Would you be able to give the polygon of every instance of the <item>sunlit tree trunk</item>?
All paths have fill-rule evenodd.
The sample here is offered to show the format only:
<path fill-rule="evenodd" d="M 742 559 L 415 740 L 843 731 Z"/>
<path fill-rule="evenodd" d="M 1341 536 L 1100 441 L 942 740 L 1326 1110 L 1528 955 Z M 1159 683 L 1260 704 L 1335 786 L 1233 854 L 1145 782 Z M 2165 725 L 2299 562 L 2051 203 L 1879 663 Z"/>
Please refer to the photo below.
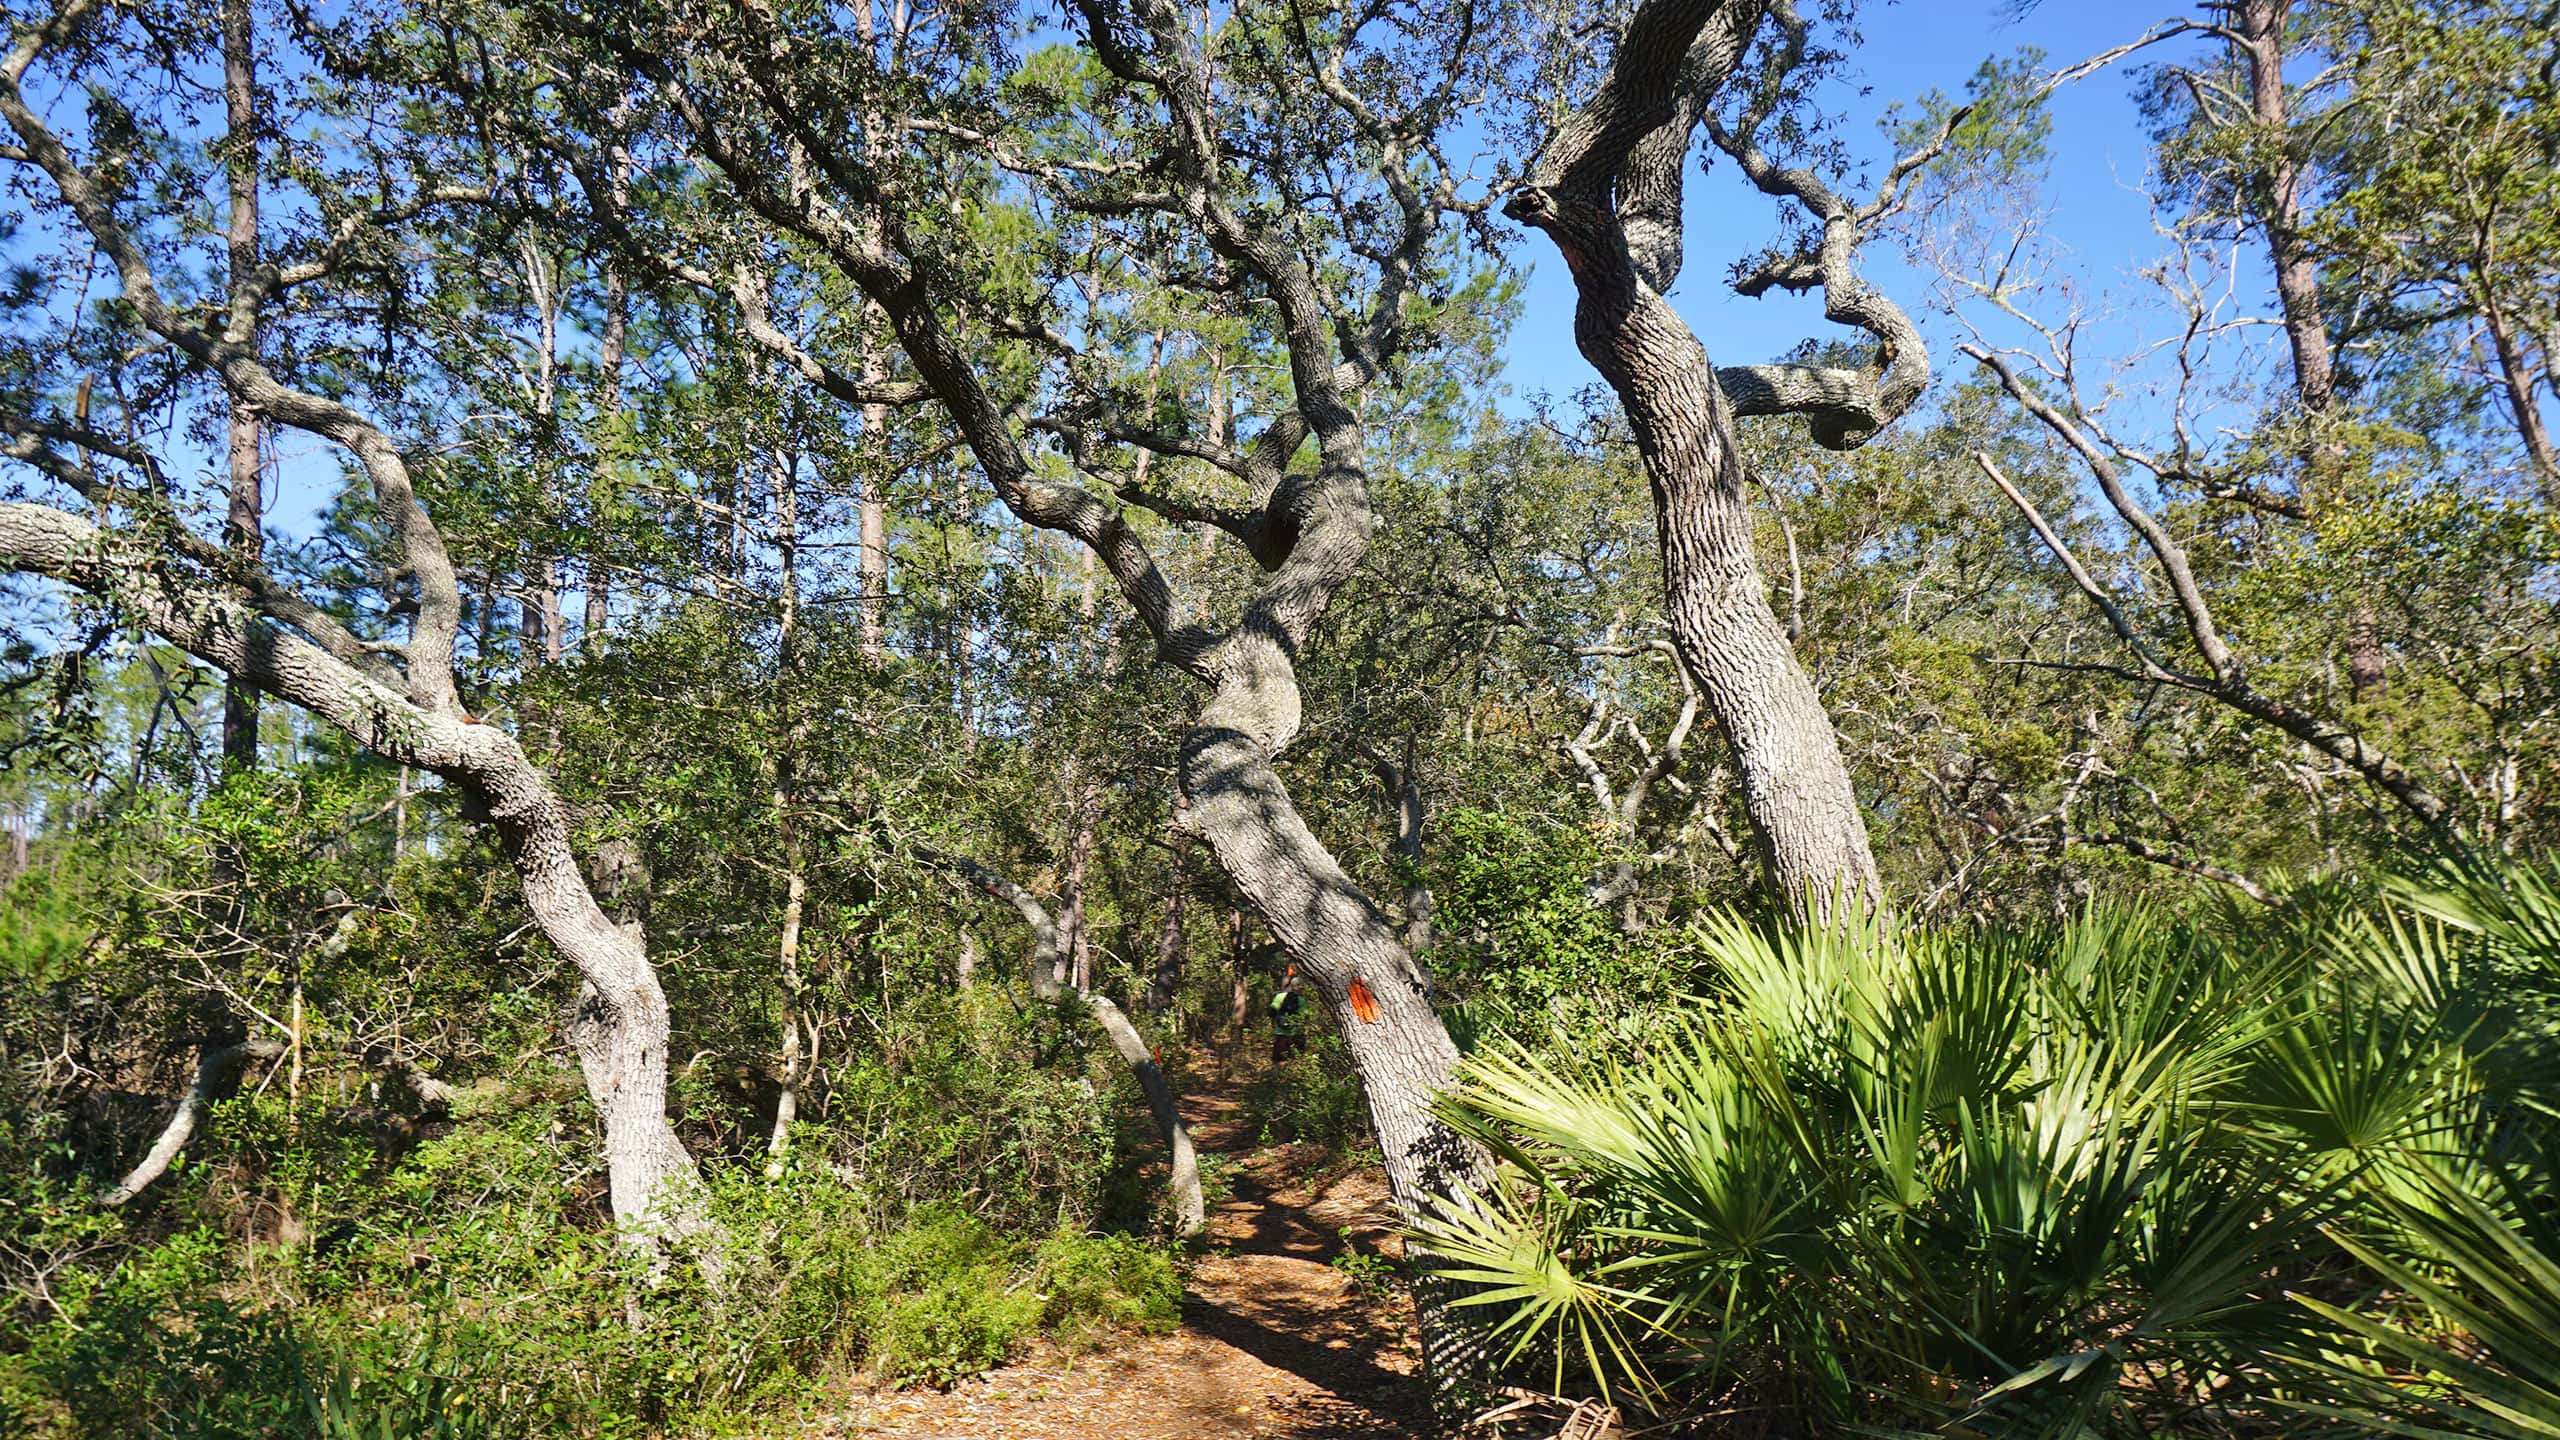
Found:
<path fill-rule="evenodd" d="M 252 0 L 222 0 L 221 19 L 229 201 L 225 235 L 229 273 L 236 286 L 258 269 L 260 246 L 260 154 Z M 224 538 L 232 553 L 249 565 L 259 564 L 263 555 L 263 471 L 260 422 L 254 410 L 236 395 L 226 396 L 228 483 Z M 227 765 L 253 767 L 258 755 L 259 704 L 256 690 L 236 678 L 225 679 L 220 746 Z M 254 326 L 244 342 L 253 349 L 259 344 Z"/>
<path fill-rule="evenodd" d="M 779 1085 L 775 1117 L 768 1144 L 768 1175 L 779 1175 L 792 1124 L 796 1121 L 808 1059 L 803 1053 L 804 989 L 799 960 L 807 892 L 806 861 L 797 790 L 799 752 L 805 738 L 796 713 L 800 634 L 799 535 L 796 474 L 791 456 L 786 451 L 773 461 L 771 512 L 778 578 L 775 672 L 777 727 L 775 741 L 773 797 L 785 884 L 777 953 L 777 976 L 783 1003 Z"/>

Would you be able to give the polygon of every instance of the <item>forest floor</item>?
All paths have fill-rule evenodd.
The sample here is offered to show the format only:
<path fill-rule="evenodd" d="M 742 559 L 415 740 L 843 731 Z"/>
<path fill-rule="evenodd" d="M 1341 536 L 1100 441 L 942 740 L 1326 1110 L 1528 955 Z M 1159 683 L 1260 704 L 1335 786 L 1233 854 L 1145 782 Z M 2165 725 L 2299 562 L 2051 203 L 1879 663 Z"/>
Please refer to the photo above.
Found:
<path fill-rule="evenodd" d="M 1400 1256 L 1382 1174 L 1373 1167 L 1346 1168 L 1310 1147 L 1258 1144 L 1232 1082 L 1202 1076 L 1207 1085 L 1184 1104 L 1200 1152 L 1224 1157 L 1227 1197 L 1210 1216 L 1210 1251 L 1189 1274 L 1180 1328 L 1163 1336 L 1112 1335 L 1087 1354 L 1048 1349 L 945 1392 L 911 1391 L 861 1396 L 825 1430 L 829 1436 L 967 1440 L 1334 1440 L 1401 1440 L 1429 1433 L 1410 1307 L 1401 1296 L 1366 1297 L 1336 1260 L 1349 1247 L 1365 1255 Z"/>

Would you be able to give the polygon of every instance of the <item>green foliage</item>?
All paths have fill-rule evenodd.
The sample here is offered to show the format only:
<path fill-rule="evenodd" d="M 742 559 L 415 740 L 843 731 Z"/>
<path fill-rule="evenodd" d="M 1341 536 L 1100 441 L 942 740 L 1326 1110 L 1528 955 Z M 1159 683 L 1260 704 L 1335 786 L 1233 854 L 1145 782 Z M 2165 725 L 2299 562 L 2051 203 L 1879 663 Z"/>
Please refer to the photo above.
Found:
<path fill-rule="evenodd" d="M 216 761 L 220 676 L 136 634 L 133 612 L 11 583 L 0 637 L 0 1430 L 62 1435 L 656 1434 L 787 1410 L 818 1381 L 949 1382 L 1025 1338 L 1170 1323 L 1179 1292 L 1167 1260 L 1098 1227 L 1148 1213 L 1152 1132 L 1124 1070 L 1087 1024 L 1024 1002 L 1018 917 L 916 862 L 921 845 L 1004 870 L 1063 917 L 1152 1039 L 1219 1029 L 1230 992 L 1267 981 L 1248 905 L 1173 827 L 1173 768 L 1200 712 L 1102 566 L 988 501 L 980 464 L 937 405 L 839 407 L 800 377 L 825 370 L 904 386 L 918 376 L 815 237 L 770 224 L 627 61 L 678 50 L 743 158 L 861 137 L 791 181 L 873 234 L 879 197 L 959 355 L 1011 413 L 1035 480 L 1076 485 L 1116 514 L 1114 556 L 1214 630 L 1266 583 L 1196 512 L 1226 519 L 1258 484 L 1218 457 L 1300 409 L 1275 321 L 1290 312 L 1191 213 L 1158 206 L 1167 131 L 1090 39 L 1003 7 L 923 12 L 885 48 L 832 7 L 247 6 L 262 63 L 262 255 L 299 277 L 257 318 L 277 381 L 373 416 L 399 438 L 462 582 L 451 659 L 479 718 L 506 730 L 555 783 L 616 923 L 636 925 L 669 999 L 674 1120 L 707 1172 L 719 1232 L 718 1278 L 631 1255 L 610 1233 L 595 1118 L 560 1019 L 578 980 L 529 921 L 508 856 L 456 785 L 366 753 L 376 742 L 269 704 L 259 765 Z M 1361 570 L 1291 648 L 1302 721 L 1283 762 L 1289 798 L 1399 922 L 1439 903 L 1422 959 L 1472 1060 L 1456 1105 L 1515 1170 L 1440 1233 L 1551 1384 L 1587 1376 L 1664 1402 L 1722 1387 L 1755 1419 L 1972 1429 L 2187 1428 L 2306 1399 L 2333 1419 L 2472 1434 L 2542 1413 L 2560 1009 L 2543 872 L 2460 861 L 2385 902 L 2288 890 L 2269 918 L 2204 919 L 2188 881 L 2322 876 L 2342 889 L 2420 829 L 2292 736 L 2179 688 L 2107 675 L 2122 642 L 1972 458 L 1995 458 L 2174 664 L 2188 643 L 2158 562 L 2085 494 L 2085 475 L 2011 404 L 1960 382 L 1850 454 L 1810 447 L 1796 423 L 1752 424 L 1749 505 L 1773 601 L 1839 730 L 1889 892 L 1934 923 L 1867 935 L 1772 934 L 1731 919 L 1756 867 L 1725 741 L 1654 647 L 1661 538 L 1634 437 L 1615 407 L 1502 390 L 1503 348 L 1525 292 L 1477 183 L 1408 248 L 1400 194 L 1513 171 L 1617 48 L 1590 15 L 1229 8 L 1197 42 L 1212 54 L 1229 199 L 1305 257 L 1367 375 Z M 2138 329 L 2186 329 L 2170 426 L 2107 436 L 2186 550 L 2260 703 L 2390 754 L 2451 807 L 2444 829 L 2519 851 L 2560 836 L 2552 568 L 2560 477 L 2506 431 L 2541 412 L 2557 254 L 2550 6 L 2520 0 L 2294 6 L 2286 126 L 2259 125 L 2231 49 L 2170 40 L 2151 88 L 2168 242 Z M 18 459 L 6 496 L 220 545 L 218 468 L 150 447 L 229 408 L 199 348 L 95 297 L 99 258 L 78 227 L 0 221 Z M 206 200 L 242 153 L 201 82 L 220 67 L 202 2 L 132 0 L 68 26 L 28 61 L 181 317 L 220 314 L 230 268 Z M 2058 120 L 2019 50 L 1879 118 L 1899 147 L 1950 129 L 1946 150 L 1859 224 L 1923 257 L 1983 261 L 1971 311 L 2070 282 L 2023 223 Z M 387 663 L 431 596 L 351 466 L 318 522 L 270 519 L 266 572 Z M 2206 273 L 2291 229 L 2317 272 L 2343 388 L 2315 415 L 2216 339 L 2265 277 Z M 1846 134 L 1819 111 L 1858 44 L 1832 3 L 1816 43 L 1755 46 L 1718 106 L 1774 105 L 1766 133 L 1780 162 L 1846 171 Z M 1366 1106 L 1338 1036 L 1309 1016 L 1307 1044 L 1246 1096 L 1246 1133 L 1369 1159 Z M 244 1036 L 292 1046 L 253 1068 L 140 1202 L 95 1203 L 164 1123 L 197 1058 Z M 799 355 L 785 364 L 735 322 L 759 284 Z M 230 591 L 246 558 L 176 554 L 166 578 Z M 2369 627 L 2387 683 L 2351 684 L 2341 629 Z M 1864 365 L 1860 346 L 1809 340 L 1793 358 Z M 432 203 L 439 186 L 507 177 L 500 194 Z"/>
<path fill-rule="evenodd" d="M 2488 1346 L 2460 1376 L 2541 1374 L 2528 1322 L 2496 1307 L 2548 1304 L 2532 1254 L 2549 1238 L 2512 1227 L 2551 1188 L 2548 1068 L 2475 1056 L 2549 1044 L 2538 1020 L 2479 1033 L 2487 1001 L 2516 991 L 2517 965 L 2549 966 L 2550 877 L 2475 864 L 2390 906 L 2306 891 L 2291 914 L 2178 925 L 2147 912 L 2095 910 L 2059 928 L 1920 928 L 1878 921 L 1806 931 L 1713 920 L 1702 936 L 1713 980 L 1690 1013 L 1654 1016 L 1655 1042 L 1642 1057 L 1578 1060 L 1507 1041 L 1472 1056 L 1447 1113 L 1506 1157 L 1504 1177 L 1419 1228 L 1436 1268 L 1469 1285 L 1507 1353 L 1559 1390 L 1581 1381 L 1674 1410 L 1688 1397 L 1731 1397 L 1812 1422 L 2012 1434 L 2130 1433 L 2163 1425 L 2209 1392 L 2224 1414 L 2276 1416 L 2304 1394 L 2305 1372 L 2255 1357 L 2299 1353 L 2313 1314 L 2339 1319 L 2341 1306 L 2286 1291 L 2329 1293 L 2356 1267 Z M 2368 1350 L 2404 1368 L 2429 1345 L 2381 1318 L 2352 1319 Z M 2485 1414 L 2526 1391 L 2455 1378 L 2439 1413 Z M 2481 1179 L 2523 1162 L 2502 1215 L 2477 1198 Z M 2434 917 L 2463 916 L 2470 939 Z"/>
<path fill-rule="evenodd" d="M 1386 1300 L 1400 1291 L 1404 1283 L 1399 1265 L 1381 1254 L 1361 1249 L 1353 1232 L 1346 1228 L 1337 1232 L 1341 1249 L 1329 1262 L 1331 1267 L 1346 1278 L 1358 1295 L 1373 1302 Z"/>
<path fill-rule="evenodd" d="M 716 1426 L 723 1416 L 771 1412 L 828 1375 L 864 1369 L 888 1383 L 945 1385 L 1002 1363 L 1035 1333 L 1083 1344 L 1116 1329 L 1164 1330 L 1178 1319 L 1181 1284 L 1168 1251 L 1131 1238 L 1066 1230 L 1011 1236 L 963 1208 L 930 1205 L 887 1227 L 875 1222 L 869 1197 L 823 1170 L 721 1175 L 715 1210 L 726 1238 L 722 1284 L 650 1275 L 609 1235 L 581 1225 L 582 1207 L 564 1206 L 535 1122 L 426 1145 L 327 1250 L 243 1257 L 213 1230 L 190 1230 L 139 1248 L 94 1282 L 72 1275 L 22 1349 L 0 1356 L 0 1409 L 24 1434 L 68 1440 L 140 1434 L 186 1440 L 278 1435 L 324 1440 L 468 1440 L 503 1434 L 617 1435 Z"/>
<path fill-rule="evenodd" d="M 948 1385 L 1002 1363 L 1024 1337 L 1038 1330 L 1079 1339 L 1102 1327 L 1165 1331 L 1178 1322 L 1181 1286 L 1168 1254 L 1120 1236 L 1091 1237 L 1062 1230 L 1033 1247 L 1002 1242 L 979 1221 L 949 1213 L 926 1217 L 883 1249 L 879 1275 L 886 1298 L 880 1309 L 871 1362 L 881 1375 L 899 1383 Z"/>
<path fill-rule="evenodd" d="M 1535 823 L 1485 811 L 1460 810 L 1443 817 L 1432 877 L 1443 941 L 1434 957 L 1435 969 L 1459 1001 L 1452 1024 L 1463 1045 L 1483 1036 L 1549 1037 L 1581 1047 L 1631 1046 L 1641 1038 L 1630 1021 L 1689 989 L 1693 964 L 1677 930 L 1623 931 L 1614 909 L 1595 904 L 1587 891 L 1596 872 L 1613 858 L 1588 830 Z"/>
<path fill-rule="evenodd" d="M 462 1385 L 433 1369 L 413 1368 L 392 1376 L 369 1375 L 351 1367 L 340 1367 L 316 1383 L 305 1381 L 305 1396 L 310 1417 L 312 1440 L 483 1440 L 504 1433 Z"/>
<path fill-rule="evenodd" d="M 1118 1159 L 1117 1092 L 1093 1083 L 1094 1067 L 1109 1062 L 1078 1047 L 1096 1044 L 1070 1017 L 1018 1014 L 999 991 L 976 987 L 957 996 L 917 996 L 884 1021 L 893 1043 L 854 1058 L 834 1071 L 829 1121 L 814 1123 L 800 1144 L 819 1153 L 833 1153 L 888 1215 L 935 1202 L 960 1201 L 1006 1230 L 1034 1233 L 1059 1224 L 1081 1225 L 1094 1218 L 1106 1178 Z"/>
<path fill-rule="evenodd" d="M 2449 1178 L 2434 1176 L 2411 1200 L 2393 1200 L 2385 1213 L 2395 1233 L 2387 1243 L 2342 1236 L 2340 1244 L 2380 1281 L 2383 1299 L 2360 1311 L 2307 1295 L 2301 1302 L 2333 1329 L 2307 1337 L 2288 1357 L 2306 1378 L 2303 1408 L 2375 1431 L 2436 1440 L 2544 1440 L 2560 1431 L 2560 1256 L 2560 1227 L 2554 1227 L 2548 1164 L 2532 1179 L 2504 1171 L 2499 1193 L 2485 1200 Z"/>

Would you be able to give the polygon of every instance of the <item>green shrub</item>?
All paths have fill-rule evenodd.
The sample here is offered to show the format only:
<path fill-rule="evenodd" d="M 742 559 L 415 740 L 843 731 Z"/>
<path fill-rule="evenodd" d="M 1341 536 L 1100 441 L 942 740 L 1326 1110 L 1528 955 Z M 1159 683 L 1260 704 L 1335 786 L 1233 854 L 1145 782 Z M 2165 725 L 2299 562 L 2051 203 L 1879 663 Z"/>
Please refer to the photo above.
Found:
<path fill-rule="evenodd" d="M 466 1384 L 417 1362 L 389 1374 L 369 1373 L 360 1366 L 338 1366 L 316 1382 L 305 1380 L 303 1394 L 312 1440 L 491 1440 L 503 1433 L 484 1404 L 475 1400 Z"/>
<path fill-rule="evenodd" d="M 1179 1324 L 1183 1283 L 1168 1252 L 1128 1236 L 1110 1235 L 1093 1236 L 1062 1231 L 1042 1243 L 1033 1258 L 1035 1281 L 1042 1304 L 1040 1319 L 1044 1327 L 1063 1331 L 1093 1325 L 1134 1328 L 1152 1332 L 1168 1331 Z"/>
<path fill-rule="evenodd" d="M 2470 882 L 2468 907 L 2418 896 L 2383 910 L 2316 895 L 2277 917 L 2181 926 L 2144 912 L 2096 912 L 2057 929 L 1919 930 L 1882 922 L 1805 931 L 1720 919 L 1702 932 L 1713 978 L 1703 1003 L 1652 1019 L 1656 1039 L 1642 1057 L 1590 1056 L 1503 1040 L 1470 1057 L 1446 1113 L 1505 1157 L 1502 1177 L 1418 1229 L 1437 1269 L 1476 1289 L 1505 1352 L 1559 1392 L 1593 1386 L 1670 1411 L 1708 1395 L 1805 1428 L 1849 1425 L 1986 1434 L 2134 1433 L 2287 1424 L 2306 1372 L 2282 1363 L 2313 1316 L 2288 1291 L 2351 1297 L 2362 1287 L 2414 1292 L 2430 1264 L 2455 1272 L 2434 1308 L 2481 1345 L 2494 1315 L 2504 1349 L 2466 1351 L 2474 1380 L 2507 1365 L 2493 1402 L 2435 1401 L 2430 1417 L 2473 1425 L 2529 1388 L 2546 1347 L 2521 1341 L 2550 1297 L 2517 1298 L 2548 1275 L 2514 1247 L 2461 1236 L 2490 1212 L 2460 1198 L 2534 1154 L 2522 1192 L 2548 1200 L 2556 1102 L 2547 1012 L 2560 931 L 2484 919 L 2534 886 L 2514 875 Z M 2380 1342 L 2388 1316 L 2324 1346 L 2412 1358 L 2454 1353 L 2441 1345 Z"/>
<path fill-rule="evenodd" d="M 875 1371 L 895 1382 L 946 1385 L 1005 1362 L 1021 1341 L 1037 1331 L 1076 1340 L 1103 1326 L 1166 1330 L 1179 1321 L 1181 1285 L 1168 1254 L 1131 1238 L 1061 1231 L 1034 1245 L 1004 1240 L 974 1217 L 948 1210 L 932 1212 L 877 1247 L 870 1282 L 882 1298 L 870 1356 Z"/>
<path fill-rule="evenodd" d="M 1090 1223 L 1101 1206 L 1103 1187 L 1118 1157 L 1113 1087 L 1094 1083 L 1095 1073 L 1116 1077 L 1122 1066 L 1089 1054 L 1089 1026 L 1054 1034 L 1059 1020 L 1038 1010 L 1020 1016 L 993 987 L 972 987 L 958 994 L 919 998 L 881 1018 L 884 1044 L 849 1058 L 830 1075 L 832 1126 L 807 1128 L 794 1143 L 845 1168 L 875 1202 L 875 1225 L 894 1226 L 912 1208 L 959 1203 L 1009 1233 L 1033 1233 Z"/>
<path fill-rule="evenodd" d="M 898 1383 L 946 1386 L 1002 1364 L 1039 1316 L 1038 1300 L 1019 1292 L 987 1289 L 976 1274 L 941 1277 L 925 1291 L 891 1298 L 874 1339 L 873 1364 L 880 1374 Z"/>

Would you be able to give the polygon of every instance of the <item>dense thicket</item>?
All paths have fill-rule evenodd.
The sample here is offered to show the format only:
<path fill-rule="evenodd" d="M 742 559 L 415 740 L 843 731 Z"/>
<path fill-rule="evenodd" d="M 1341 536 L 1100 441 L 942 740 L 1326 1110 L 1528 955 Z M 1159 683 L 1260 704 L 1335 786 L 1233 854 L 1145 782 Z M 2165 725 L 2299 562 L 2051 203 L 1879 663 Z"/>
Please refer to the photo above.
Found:
<path fill-rule="evenodd" d="M 2531 1334 L 2554 1310 L 2547 853 L 2560 838 L 2553 572 L 2560 216 L 2552 16 L 2522 3 L 2210 3 L 2083 64 L 1994 58 L 1956 95 L 1867 98 L 1850 7 L 1777 2 L 973 5 L 66 2 L 10 9 L 0 352 L 0 1425 L 47 1435 L 261 1434 L 355 1423 L 611 1435 L 776 1415 L 845 1374 L 939 1383 L 1001 1361 L 1025 1335 L 1171 1324 L 1203 1190 L 1177 1097 L 1232 1086 L 1261 1130 L 1376 1164 L 1424 1238 L 1413 1290 L 1434 1375 L 1463 1394 L 1501 1378 L 1800 1432 L 1846 1422 L 2046 1432 L 2398 1424 L 2520 1436 L 2560 1425 Z M 2055 88 L 2126 86 L 2149 139 L 2157 256 L 2103 320 L 2043 223 Z M 1683 275 L 1821 299 L 1826 327 L 1787 356 L 1730 355 L 1675 304 Z M 1325 1018 L 1305 1053 L 1266 1067 L 1260 1017 L 1292 963 Z M 1764 252 L 1687 254 L 1684 214 L 1767 202 Z M 1505 368 L 1526 347 L 1589 358 L 1588 392 L 1522 395 Z M 1528 333 L 1519 302 L 1530 263 L 1579 302 L 1574 335 Z"/>

